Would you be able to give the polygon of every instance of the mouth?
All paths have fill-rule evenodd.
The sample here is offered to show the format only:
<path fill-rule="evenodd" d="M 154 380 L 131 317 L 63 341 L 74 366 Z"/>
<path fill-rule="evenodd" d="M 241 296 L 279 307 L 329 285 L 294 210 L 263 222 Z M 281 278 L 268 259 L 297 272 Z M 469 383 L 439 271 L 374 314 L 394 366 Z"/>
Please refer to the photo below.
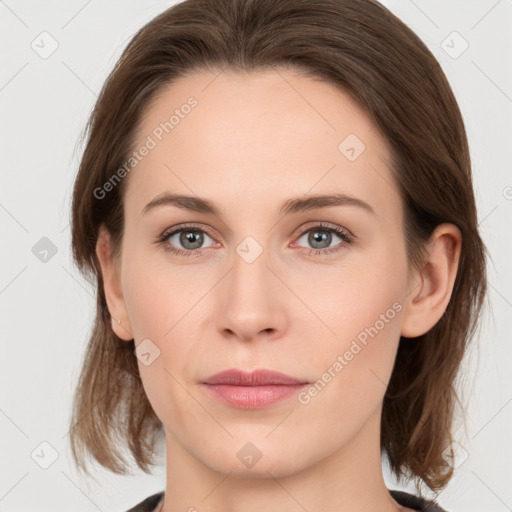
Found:
<path fill-rule="evenodd" d="M 260 369 L 249 372 L 238 369 L 230 369 L 214 374 L 206 379 L 201 383 L 213 385 L 216 384 L 240 386 L 256 386 L 279 385 L 290 385 L 307 384 L 307 380 L 298 379 L 276 371 L 265 369 Z"/>
<path fill-rule="evenodd" d="M 225 404 L 239 409 L 259 409 L 267 407 L 294 395 L 309 383 L 302 379 L 298 379 L 282 373 L 271 370 L 263 369 L 248 372 L 237 369 L 230 369 L 213 375 L 201 382 L 209 392 Z"/>

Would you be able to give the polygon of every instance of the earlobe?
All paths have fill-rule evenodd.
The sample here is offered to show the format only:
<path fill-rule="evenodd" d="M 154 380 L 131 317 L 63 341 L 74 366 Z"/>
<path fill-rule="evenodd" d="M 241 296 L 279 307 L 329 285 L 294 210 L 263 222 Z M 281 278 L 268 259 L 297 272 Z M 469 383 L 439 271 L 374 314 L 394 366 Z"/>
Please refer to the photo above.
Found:
<path fill-rule="evenodd" d="M 462 239 L 460 231 L 455 225 L 446 223 L 438 226 L 434 232 L 429 243 L 427 257 L 421 272 L 415 274 L 405 300 L 406 307 L 403 316 L 401 332 L 402 337 L 412 338 L 420 336 L 429 331 L 440 319 L 444 313 L 451 297 L 457 273 L 460 255 Z"/>
<path fill-rule="evenodd" d="M 133 333 L 129 322 L 125 303 L 121 285 L 120 273 L 120 269 L 112 257 L 110 236 L 103 224 L 100 228 L 95 250 L 101 269 L 105 296 L 109 312 L 112 318 L 111 322 L 114 333 L 120 338 L 124 340 L 129 341 L 133 339 Z"/>

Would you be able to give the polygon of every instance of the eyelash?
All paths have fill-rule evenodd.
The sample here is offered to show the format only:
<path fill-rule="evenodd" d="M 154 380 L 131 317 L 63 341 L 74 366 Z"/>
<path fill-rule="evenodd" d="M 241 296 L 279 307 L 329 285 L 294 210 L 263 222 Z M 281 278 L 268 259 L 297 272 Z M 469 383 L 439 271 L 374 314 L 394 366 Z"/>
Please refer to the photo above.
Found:
<path fill-rule="evenodd" d="M 340 237 L 344 243 L 341 243 L 331 248 L 321 249 L 303 248 L 307 255 L 319 256 L 323 256 L 341 251 L 345 245 L 353 245 L 355 237 L 341 228 L 328 225 L 321 222 L 320 223 L 302 230 L 298 236 L 299 239 L 306 233 L 313 231 L 321 231 L 333 233 Z M 164 250 L 180 256 L 193 257 L 197 257 L 201 255 L 203 249 L 186 250 L 178 249 L 166 243 L 173 235 L 182 231 L 199 232 L 204 232 L 214 240 L 214 236 L 210 231 L 194 224 L 186 224 L 178 226 L 170 231 L 166 231 L 157 238 L 156 243 L 163 246 Z"/>

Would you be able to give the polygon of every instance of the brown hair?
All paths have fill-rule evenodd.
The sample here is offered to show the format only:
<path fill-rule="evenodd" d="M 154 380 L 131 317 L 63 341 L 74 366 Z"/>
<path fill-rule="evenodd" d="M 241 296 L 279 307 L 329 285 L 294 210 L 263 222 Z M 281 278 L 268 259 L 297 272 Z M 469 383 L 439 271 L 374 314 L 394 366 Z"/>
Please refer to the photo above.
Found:
<path fill-rule="evenodd" d="M 414 339 L 401 338 L 395 364 L 383 404 L 380 445 L 396 477 L 411 476 L 426 483 L 433 490 L 445 488 L 454 471 L 443 452 L 452 442 L 451 428 L 456 402 L 460 404 L 455 379 L 470 339 L 474 336 L 486 291 L 485 247 L 479 235 L 468 145 L 463 120 L 451 88 L 438 62 L 419 38 L 405 24 L 375 0 L 187 0 L 164 11 L 135 34 L 106 81 L 86 127 L 88 137 L 74 188 L 72 210 L 72 249 L 78 267 L 97 288 L 97 310 L 74 399 L 70 438 L 74 461 L 87 472 L 85 453 L 115 473 L 126 473 L 126 461 L 121 452 L 127 445 L 137 464 L 145 473 L 153 463 L 155 442 L 163 427 L 145 395 L 138 370 L 133 341 L 126 342 L 114 335 L 105 299 L 101 270 L 94 250 L 101 223 L 106 226 L 112 238 L 114 253 L 118 255 L 123 232 L 123 194 L 126 178 L 99 200 L 95 194 L 129 158 L 144 109 L 161 89 L 192 70 L 247 71 L 280 68 L 294 69 L 331 84 L 349 94 L 365 110 L 386 138 L 393 155 L 392 168 L 404 205 L 404 232 L 410 268 L 421 268 L 426 243 L 436 226 L 447 221 L 456 225 L 462 233 L 462 249 L 451 299 L 440 321 L 424 335 Z"/>

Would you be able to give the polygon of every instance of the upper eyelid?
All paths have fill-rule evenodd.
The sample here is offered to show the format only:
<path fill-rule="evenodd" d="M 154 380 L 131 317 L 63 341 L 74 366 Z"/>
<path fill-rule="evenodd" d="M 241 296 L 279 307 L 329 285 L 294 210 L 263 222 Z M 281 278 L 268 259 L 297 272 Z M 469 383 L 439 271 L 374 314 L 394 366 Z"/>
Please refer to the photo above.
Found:
<path fill-rule="evenodd" d="M 165 230 L 161 236 L 162 238 L 166 238 L 171 236 L 182 231 L 188 230 L 192 231 L 194 230 L 199 231 L 203 231 L 212 238 L 214 238 L 214 236 L 208 229 L 203 226 L 192 224 L 187 224 L 183 225 L 179 225 L 175 227 Z"/>
<path fill-rule="evenodd" d="M 339 229 L 343 231 L 347 232 L 348 235 L 353 236 L 352 232 L 345 227 L 324 221 L 311 221 L 306 223 L 299 228 L 299 237 L 305 232 L 309 230 L 314 228 L 333 229 Z M 164 231 L 162 237 L 166 237 L 186 229 L 194 230 L 203 231 L 211 237 L 214 237 L 213 233 L 210 232 L 210 228 L 208 228 L 203 225 L 191 223 L 186 223 L 169 229 Z"/>
<path fill-rule="evenodd" d="M 312 221 L 311 223 L 307 223 L 303 226 L 301 226 L 300 231 L 300 236 L 305 232 L 314 228 L 339 230 L 346 232 L 349 236 L 354 236 L 350 230 L 343 226 L 338 225 L 324 221 Z"/>

